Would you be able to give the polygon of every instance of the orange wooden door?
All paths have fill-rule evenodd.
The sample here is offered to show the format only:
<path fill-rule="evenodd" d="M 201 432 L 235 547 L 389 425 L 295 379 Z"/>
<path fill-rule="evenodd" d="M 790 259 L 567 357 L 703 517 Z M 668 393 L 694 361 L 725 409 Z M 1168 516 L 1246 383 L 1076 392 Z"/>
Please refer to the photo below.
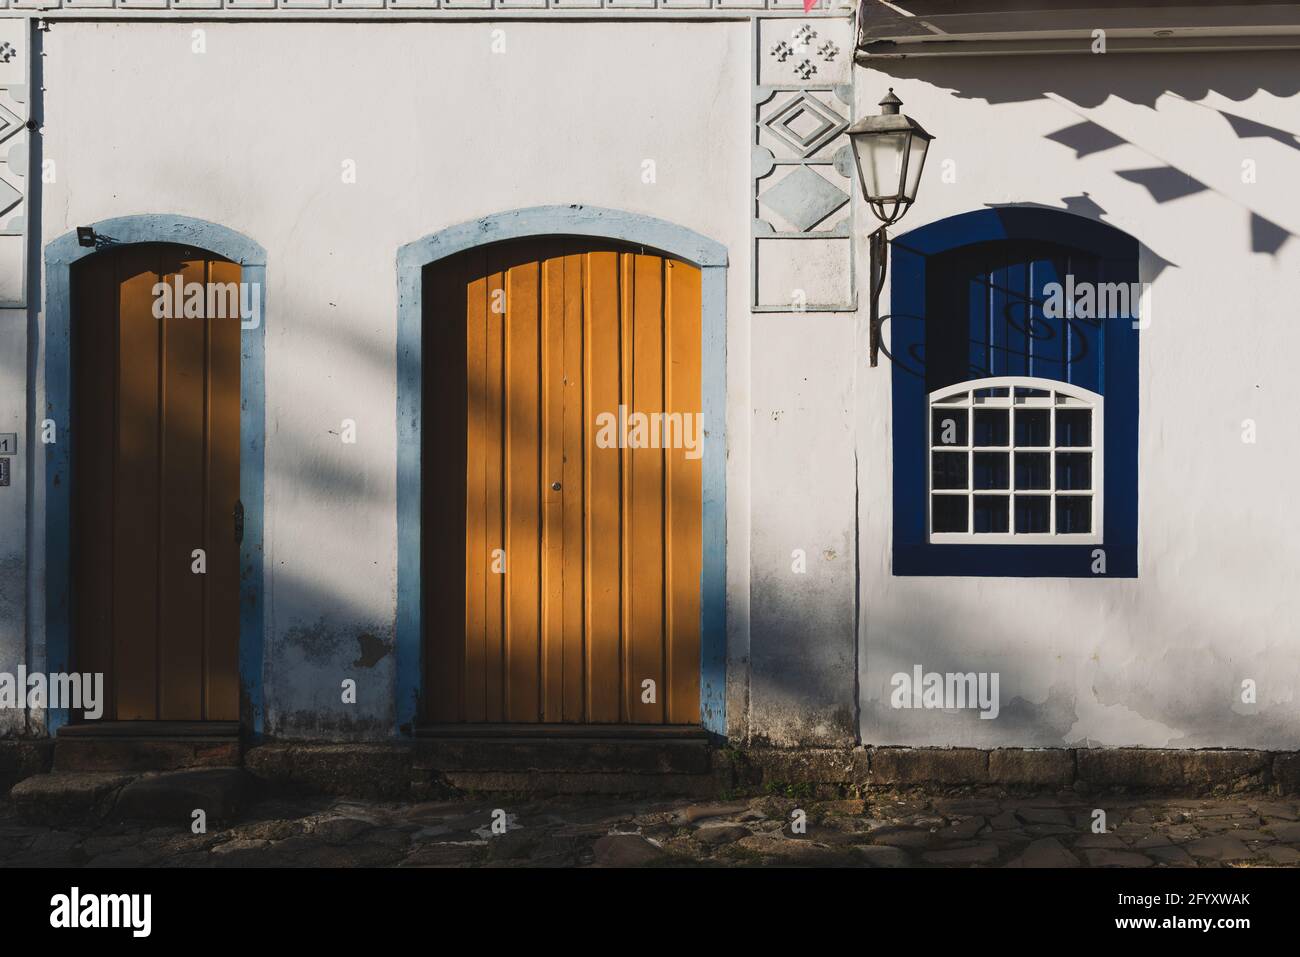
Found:
<path fill-rule="evenodd" d="M 240 283 L 239 265 L 180 246 L 146 244 L 98 253 L 76 265 L 73 286 L 73 595 L 74 665 L 78 671 L 104 672 L 107 702 L 102 720 L 237 720 L 239 708 L 238 657 L 238 554 L 234 516 L 239 494 L 240 332 L 237 308 L 230 318 L 155 318 L 155 284 L 202 284 L 206 314 L 208 283 Z M 205 567 L 195 564 L 200 549 Z"/>
<path fill-rule="evenodd" d="M 426 719 L 435 722 L 698 724 L 700 691 L 701 465 L 701 275 L 690 264 L 594 240 L 516 241 L 469 251 L 431 265 L 425 275 L 423 460 L 424 516 L 423 530 Z"/>

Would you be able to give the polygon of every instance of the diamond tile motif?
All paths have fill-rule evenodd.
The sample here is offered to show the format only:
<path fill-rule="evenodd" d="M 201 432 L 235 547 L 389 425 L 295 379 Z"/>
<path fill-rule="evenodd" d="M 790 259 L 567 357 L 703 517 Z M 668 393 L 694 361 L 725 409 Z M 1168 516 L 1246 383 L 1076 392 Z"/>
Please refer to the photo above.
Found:
<path fill-rule="evenodd" d="M 19 130 L 23 128 L 24 124 L 23 120 L 17 116 L 2 104 L 0 104 L 0 143 L 7 139 Z"/>
<path fill-rule="evenodd" d="M 810 93 L 799 92 L 763 121 L 763 125 L 775 136 L 802 156 L 806 156 L 814 152 L 847 127 L 848 121 Z"/>
<path fill-rule="evenodd" d="M 7 182 L 0 179 L 0 216 L 7 214 L 23 200 L 23 194 Z"/>
<path fill-rule="evenodd" d="M 805 232 L 824 220 L 849 201 L 849 195 L 824 178 L 805 166 L 800 166 L 774 186 L 759 196 L 760 201 L 792 224 L 801 232 Z"/>

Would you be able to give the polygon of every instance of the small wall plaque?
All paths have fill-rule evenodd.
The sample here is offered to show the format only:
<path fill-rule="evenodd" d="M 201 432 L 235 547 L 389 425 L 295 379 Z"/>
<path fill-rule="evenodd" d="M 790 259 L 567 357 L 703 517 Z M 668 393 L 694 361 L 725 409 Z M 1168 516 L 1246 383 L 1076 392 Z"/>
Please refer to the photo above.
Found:
<path fill-rule="evenodd" d="M 0 433 L 0 456 L 9 456 L 17 454 L 17 433 Z"/>
<path fill-rule="evenodd" d="M 0 458 L 0 487 L 8 487 L 10 484 L 10 460 L 7 458 Z"/>

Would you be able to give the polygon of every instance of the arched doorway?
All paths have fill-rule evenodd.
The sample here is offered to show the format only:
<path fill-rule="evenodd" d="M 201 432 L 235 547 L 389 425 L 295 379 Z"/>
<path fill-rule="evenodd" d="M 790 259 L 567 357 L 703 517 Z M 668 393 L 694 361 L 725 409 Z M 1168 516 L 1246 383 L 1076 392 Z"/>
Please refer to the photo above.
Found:
<path fill-rule="evenodd" d="M 520 239 L 469 250 L 429 265 L 425 274 L 423 501 L 427 717 L 432 723 L 699 724 L 701 509 L 700 270 L 684 261 L 597 239 Z"/>
<path fill-rule="evenodd" d="M 104 672 L 108 698 L 99 720 L 82 722 L 81 731 L 111 734 L 130 721 L 133 735 L 188 733 L 223 736 L 261 730 L 262 558 L 264 407 L 265 254 L 259 245 L 226 227 L 186 217 L 150 214 L 104 220 L 61 236 L 46 247 L 45 360 L 43 498 L 45 551 L 43 643 L 49 672 Z M 83 716 L 53 708 L 46 717 L 52 732 Z"/>
<path fill-rule="evenodd" d="M 398 387 L 398 727 L 434 724 L 690 725 L 725 730 L 725 249 L 704 237 L 660 220 L 591 207 L 567 206 L 519 210 L 456 226 L 404 247 L 399 254 Z"/>
<path fill-rule="evenodd" d="M 240 327 L 240 265 L 205 251 L 171 244 L 137 244 L 106 250 L 72 267 L 72 432 L 79 438 L 72 469 L 72 666 L 77 671 L 105 674 L 105 706 L 101 721 L 236 721 L 239 713 L 238 622 Z"/>

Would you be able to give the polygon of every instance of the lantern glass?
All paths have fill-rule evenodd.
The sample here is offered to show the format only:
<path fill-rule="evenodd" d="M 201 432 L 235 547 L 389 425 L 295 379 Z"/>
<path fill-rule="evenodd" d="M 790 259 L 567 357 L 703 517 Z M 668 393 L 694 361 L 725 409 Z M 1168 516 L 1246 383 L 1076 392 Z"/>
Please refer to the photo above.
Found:
<path fill-rule="evenodd" d="M 902 161 L 907 149 L 907 142 L 911 137 L 908 131 L 867 133 L 854 137 L 855 152 L 863 191 L 869 201 L 894 200 L 898 199 L 902 190 Z"/>
<path fill-rule="evenodd" d="M 906 171 L 906 181 L 903 185 L 903 198 L 909 204 L 915 201 L 922 171 L 930 141 L 930 137 L 920 134 L 914 133 L 910 135 L 909 154 Z"/>

